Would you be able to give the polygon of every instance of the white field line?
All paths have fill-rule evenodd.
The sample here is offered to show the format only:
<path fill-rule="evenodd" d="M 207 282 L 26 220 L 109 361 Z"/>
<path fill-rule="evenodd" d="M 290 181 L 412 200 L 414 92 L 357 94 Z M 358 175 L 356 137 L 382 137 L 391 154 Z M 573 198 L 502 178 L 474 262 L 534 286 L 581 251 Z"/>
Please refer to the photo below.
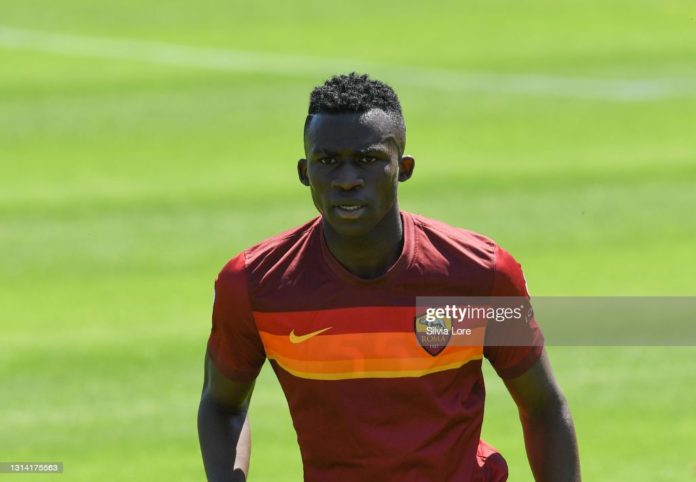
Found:
<path fill-rule="evenodd" d="M 331 74 L 356 70 L 380 75 L 397 84 L 407 84 L 439 90 L 500 93 L 599 99 L 615 101 L 638 101 L 655 100 L 672 97 L 688 97 L 696 95 L 696 79 L 605 79 L 577 78 L 537 74 L 505 74 L 466 72 L 453 70 L 400 66 L 365 62 L 348 59 L 340 59 L 186 46 L 168 43 L 67 34 L 0 26 L 0 48 L 43 52 L 72 56 L 133 61 L 212 70 L 312 77 L 319 81 Z"/>

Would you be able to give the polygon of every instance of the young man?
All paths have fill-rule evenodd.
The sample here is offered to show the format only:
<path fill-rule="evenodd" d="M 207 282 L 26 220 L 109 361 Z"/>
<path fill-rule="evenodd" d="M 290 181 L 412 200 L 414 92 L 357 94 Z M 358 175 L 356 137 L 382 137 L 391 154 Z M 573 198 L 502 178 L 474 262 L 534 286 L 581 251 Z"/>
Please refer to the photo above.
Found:
<path fill-rule="evenodd" d="M 304 133 L 305 157 L 298 162 L 299 180 L 308 187 L 320 216 L 300 227 L 264 241 L 231 259 L 217 277 L 212 329 L 205 364 L 205 381 L 199 412 L 199 435 L 208 481 L 244 480 L 248 468 L 249 440 L 246 413 L 256 377 L 268 357 L 286 396 L 301 450 L 306 481 L 419 481 L 498 482 L 508 479 L 503 457 L 479 439 L 485 402 L 481 362 L 485 356 L 501 376 L 519 409 L 529 461 L 537 482 L 580 482 L 576 441 L 569 409 L 555 382 L 542 345 L 543 338 L 533 319 L 529 321 L 531 341 L 523 346 L 446 346 L 438 352 L 419 346 L 413 328 L 416 296 L 528 296 L 520 267 L 510 255 L 487 237 L 398 210 L 397 185 L 412 177 L 415 160 L 404 154 L 405 127 L 398 98 L 389 85 L 354 74 L 334 77 L 312 91 Z"/>

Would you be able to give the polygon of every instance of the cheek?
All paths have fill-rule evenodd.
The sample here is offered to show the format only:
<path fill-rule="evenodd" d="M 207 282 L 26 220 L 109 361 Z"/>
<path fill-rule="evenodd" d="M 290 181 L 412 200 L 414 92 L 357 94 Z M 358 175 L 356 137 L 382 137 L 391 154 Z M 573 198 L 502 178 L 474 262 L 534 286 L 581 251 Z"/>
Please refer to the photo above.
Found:
<path fill-rule="evenodd" d="M 381 179 L 379 191 L 381 194 L 381 200 L 383 205 L 389 207 L 393 204 L 396 198 L 398 183 L 398 169 L 395 169 L 388 165 L 384 170 Z"/>
<path fill-rule="evenodd" d="M 385 170 L 386 174 L 387 173 L 390 178 L 398 183 L 399 171 L 399 167 L 398 162 L 392 162 Z"/>
<path fill-rule="evenodd" d="M 322 206 L 321 196 L 313 185 L 310 185 L 311 196 L 314 204 L 317 210 L 323 215 L 324 211 L 323 204 Z"/>
<path fill-rule="evenodd" d="M 398 166 L 393 165 L 385 166 L 384 173 L 384 185 L 387 186 L 387 185 L 391 187 L 393 193 L 398 185 Z"/>

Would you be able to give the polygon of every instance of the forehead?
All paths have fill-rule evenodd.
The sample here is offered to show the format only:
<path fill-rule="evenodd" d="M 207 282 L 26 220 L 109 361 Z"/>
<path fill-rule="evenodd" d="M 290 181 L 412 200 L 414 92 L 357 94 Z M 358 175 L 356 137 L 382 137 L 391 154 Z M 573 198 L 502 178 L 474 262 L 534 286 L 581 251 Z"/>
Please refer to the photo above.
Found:
<path fill-rule="evenodd" d="M 385 112 L 379 109 L 374 109 L 365 113 L 318 114 L 314 115 L 306 132 L 305 145 L 308 151 L 318 151 L 363 150 L 367 148 L 384 147 L 388 145 L 390 139 L 394 140 L 396 135 L 393 119 Z"/>

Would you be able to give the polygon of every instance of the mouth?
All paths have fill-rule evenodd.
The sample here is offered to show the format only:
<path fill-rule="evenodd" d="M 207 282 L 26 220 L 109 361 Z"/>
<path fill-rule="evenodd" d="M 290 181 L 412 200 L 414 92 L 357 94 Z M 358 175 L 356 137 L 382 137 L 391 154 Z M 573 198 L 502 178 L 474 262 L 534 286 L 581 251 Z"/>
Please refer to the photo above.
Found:
<path fill-rule="evenodd" d="M 344 219 L 355 219 L 359 217 L 363 214 L 366 209 L 365 205 L 350 203 L 340 203 L 333 206 L 334 211 L 336 212 L 338 216 Z"/>

